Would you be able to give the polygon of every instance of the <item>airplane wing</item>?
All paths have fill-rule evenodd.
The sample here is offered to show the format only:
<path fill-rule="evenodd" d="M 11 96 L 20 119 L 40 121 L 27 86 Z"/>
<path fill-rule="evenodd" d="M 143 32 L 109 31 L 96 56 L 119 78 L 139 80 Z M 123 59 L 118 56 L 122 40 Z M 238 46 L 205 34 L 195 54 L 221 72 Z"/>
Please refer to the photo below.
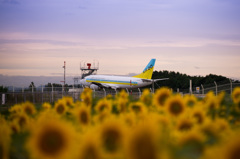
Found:
<path fill-rule="evenodd" d="M 153 82 L 154 81 L 155 82 L 163 80 L 168 80 L 170 78 L 162 78 L 160 79 L 140 79 L 144 82 Z"/>
<path fill-rule="evenodd" d="M 141 79 L 143 83 L 144 82 L 152 82 L 152 80 L 150 79 Z"/>
<path fill-rule="evenodd" d="M 170 78 L 162 78 L 160 79 L 151 79 L 155 82 L 163 80 L 168 80 Z"/>

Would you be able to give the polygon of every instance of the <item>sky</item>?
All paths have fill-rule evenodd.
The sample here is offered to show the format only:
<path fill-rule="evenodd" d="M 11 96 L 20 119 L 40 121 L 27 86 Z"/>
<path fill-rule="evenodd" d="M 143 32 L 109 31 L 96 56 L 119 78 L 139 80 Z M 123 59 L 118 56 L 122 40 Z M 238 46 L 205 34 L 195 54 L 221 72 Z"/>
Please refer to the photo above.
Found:
<path fill-rule="evenodd" d="M 130 75 L 140 73 L 152 58 L 156 58 L 156 62 L 154 70 L 159 71 L 165 70 L 174 71 L 191 75 L 197 75 L 204 76 L 210 74 L 215 74 L 240 79 L 240 0 L 0 0 L 0 75 L 9 76 L 62 76 L 64 72 L 62 67 L 65 60 L 66 62 L 66 76 L 81 76 L 80 63 L 92 63 L 99 64 L 98 74 Z"/>

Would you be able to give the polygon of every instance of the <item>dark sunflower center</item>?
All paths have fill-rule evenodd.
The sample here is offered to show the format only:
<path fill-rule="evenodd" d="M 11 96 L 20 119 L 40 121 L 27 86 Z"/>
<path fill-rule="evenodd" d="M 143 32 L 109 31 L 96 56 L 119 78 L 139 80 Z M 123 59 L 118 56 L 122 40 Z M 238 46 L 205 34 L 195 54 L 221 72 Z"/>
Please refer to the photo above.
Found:
<path fill-rule="evenodd" d="M 66 105 L 71 106 L 71 101 L 66 101 Z"/>
<path fill-rule="evenodd" d="M 133 105 L 132 108 L 135 113 L 137 113 L 141 112 L 141 107 L 138 105 Z"/>
<path fill-rule="evenodd" d="M 240 144 L 238 143 L 235 148 L 234 148 L 229 152 L 231 152 L 229 157 L 231 157 L 228 159 L 239 159 L 240 157 Z"/>
<path fill-rule="evenodd" d="M 57 111 L 60 115 L 61 114 L 64 112 L 64 106 L 62 104 L 57 107 Z"/>
<path fill-rule="evenodd" d="M 66 144 L 62 133 L 57 130 L 47 130 L 40 136 L 39 141 L 39 145 L 38 145 L 40 150 L 44 153 L 48 155 L 52 155 L 53 156 L 61 152 L 65 145 Z"/>
<path fill-rule="evenodd" d="M 4 158 L 4 151 L 2 145 L 0 145 L 0 157 L 1 159 Z"/>
<path fill-rule="evenodd" d="M 126 110 L 126 104 L 123 102 L 122 101 L 119 105 L 120 107 L 120 111 L 123 112 Z"/>
<path fill-rule="evenodd" d="M 25 117 L 20 117 L 19 120 L 19 124 L 22 128 L 25 124 L 26 125 L 27 122 Z"/>
<path fill-rule="evenodd" d="M 189 100 L 187 103 L 187 105 L 191 107 L 194 106 L 195 102 L 193 100 Z"/>
<path fill-rule="evenodd" d="M 158 99 L 158 103 L 163 106 L 165 102 L 168 97 L 168 95 L 167 94 L 163 94 L 159 96 Z"/>
<path fill-rule="evenodd" d="M 240 93 L 236 93 L 234 96 L 235 100 L 236 99 L 240 98 Z"/>
<path fill-rule="evenodd" d="M 106 109 L 107 105 L 106 104 L 102 104 L 100 107 L 99 111 L 100 109 L 100 113 L 101 112 Z"/>
<path fill-rule="evenodd" d="M 183 110 L 183 106 L 178 102 L 173 102 L 172 104 L 171 102 L 170 108 L 170 112 L 175 115 L 179 115 Z"/>
<path fill-rule="evenodd" d="M 84 101 L 88 107 L 91 103 L 91 100 L 89 96 L 86 96 L 84 99 Z"/>
<path fill-rule="evenodd" d="M 87 112 L 83 111 L 80 113 L 80 119 L 81 123 L 86 124 L 88 123 L 88 117 Z"/>
<path fill-rule="evenodd" d="M 193 116 L 197 119 L 197 123 L 201 124 L 203 122 L 203 118 L 201 114 L 197 113 L 196 112 Z"/>
<path fill-rule="evenodd" d="M 185 122 L 180 125 L 179 130 L 183 131 L 186 130 L 190 130 L 192 127 L 193 126 L 192 123 L 189 122 Z"/>
<path fill-rule="evenodd" d="M 103 139 L 103 143 L 106 150 L 110 152 L 114 152 L 118 149 L 121 135 L 120 134 L 117 130 L 109 129 L 111 130 L 106 130 L 104 134 L 102 135 L 104 135 Z"/>
<path fill-rule="evenodd" d="M 99 157 L 98 153 L 97 153 L 96 149 L 93 145 L 89 145 L 84 152 L 82 157 L 84 158 L 82 159 L 98 159 Z"/>
<path fill-rule="evenodd" d="M 155 147 L 153 141 L 151 140 L 151 136 L 148 135 L 150 134 L 141 134 L 143 135 L 136 136 L 133 141 L 132 145 L 132 149 L 133 157 L 136 159 L 155 159 L 157 158 L 155 150 Z"/>
<path fill-rule="evenodd" d="M 29 115 L 33 114 L 33 110 L 29 107 L 26 107 L 25 110 L 25 112 Z"/>
<path fill-rule="evenodd" d="M 216 108 L 216 105 L 213 101 L 209 103 L 209 109 L 212 110 Z"/>

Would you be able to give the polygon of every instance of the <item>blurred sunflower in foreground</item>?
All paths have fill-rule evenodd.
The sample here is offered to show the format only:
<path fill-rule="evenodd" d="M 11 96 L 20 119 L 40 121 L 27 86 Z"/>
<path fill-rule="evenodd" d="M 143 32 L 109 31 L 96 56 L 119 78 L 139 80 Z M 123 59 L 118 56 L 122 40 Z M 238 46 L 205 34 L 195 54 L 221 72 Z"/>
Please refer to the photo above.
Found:
<path fill-rule="evenodd" d="M 237 103 L 239 107 L 240 101 L 240 87 L 236 87 L 233 91 L 232 96 L 233 101 L 236 105 Z"/>
<path fill-rule="evenodd" d="M 158 89 L 155 93 L 153 97 L 153 104 L 158 107 L 160 108 L 164 106 L 166 101 L 172 94 L 171 90 L 167 88 L 163 87 L 165 88 Z"/>
<path fill-rule="evenodd" d="M 44 115 L 38 118 L 38 120 L 32 128 L 31 128 L 29 137 L 26 144 L 26 147 L 29 152 L 29 153 L 32 158 L 43 159 L 60 159 L 73 158 L 76 152 L 75 150 L 76 148 L 76 134 L 75 130 L 72 125 L 68 123 L 65 121 L 61 120 L 56 117 L 49 117 L 48 115 L 44 116 Z"/>
<path fill-rule="evenodd" d="M 80 96 L 80 101 L 75 101 L 70 97 L 65 97 L 53 103 L 43 103 L 39 110 L 35 105 L 29 102 L 17 104 L 11 107 L 4 115 L 0 115 L 0 159 L 4 159 L 15 158 L 19 156 L 23 158 L 44 159 L 63 159 L 68 158 L 73 159 L 77 158 L 86 159 L 173 159 L 210 159 L 214 158 L 223 159 L 240 159 L 240 142 L 239 138 L 240 126 L 240 88 L 235 88 L 232 95 L 232 100 L 227 99 L 231 97 L 220 92 L 217 96 L 212 92 L 207 93 L 204 98 L 198 98 L 192 95 L 186 95 L 174 94 L 169 88 L 161 88 L 154 94 L 147 90 L 144 91 L 140 99 L 133 99 L 123 90 L 114 96 L 109 95 L 104 98 L 92 98 L 92 89 L 85 89 Z"/>
<path fill-rule="evenodd" d="M 3 159 L 8 159 L 10 147 L 11 141 L 11 136 L 12 132 L 8 124 L 7 125 L 7 121 L 0 115 L 0 158 Z"/>

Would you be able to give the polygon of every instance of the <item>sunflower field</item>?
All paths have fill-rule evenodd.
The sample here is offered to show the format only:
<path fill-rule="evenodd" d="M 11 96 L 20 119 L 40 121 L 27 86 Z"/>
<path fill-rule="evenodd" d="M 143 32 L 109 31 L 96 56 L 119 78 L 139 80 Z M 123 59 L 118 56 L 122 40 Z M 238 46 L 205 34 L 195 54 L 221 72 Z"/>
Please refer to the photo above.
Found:
<path fill-rule="evenodd" d="M 115 96 L 108 96 L 97 100 L 93 98 L 91 89 L 84 89 L 80 97 L 81 100 L 74 102 L 71 97 L 64 97 L 53 104 L 47 103 L 42 104 L 40 108 L 29 102 L 15 105 L 8 109 L 8 112 L 0 114 L 0 159 L 216 159 L 240 159 L 240 88 L 235 88 L 231 96 L 228 95 L 223 92 L 216 96 L 213 92 L 209 92 L 204 98 L 200 99 L 192 95 L 182 95 L 173 93 L 169 88 L 160 88 L 153 94 L 146 89 L 138 100 L 132 100 L 128 94 L 123 90 Z"/>

